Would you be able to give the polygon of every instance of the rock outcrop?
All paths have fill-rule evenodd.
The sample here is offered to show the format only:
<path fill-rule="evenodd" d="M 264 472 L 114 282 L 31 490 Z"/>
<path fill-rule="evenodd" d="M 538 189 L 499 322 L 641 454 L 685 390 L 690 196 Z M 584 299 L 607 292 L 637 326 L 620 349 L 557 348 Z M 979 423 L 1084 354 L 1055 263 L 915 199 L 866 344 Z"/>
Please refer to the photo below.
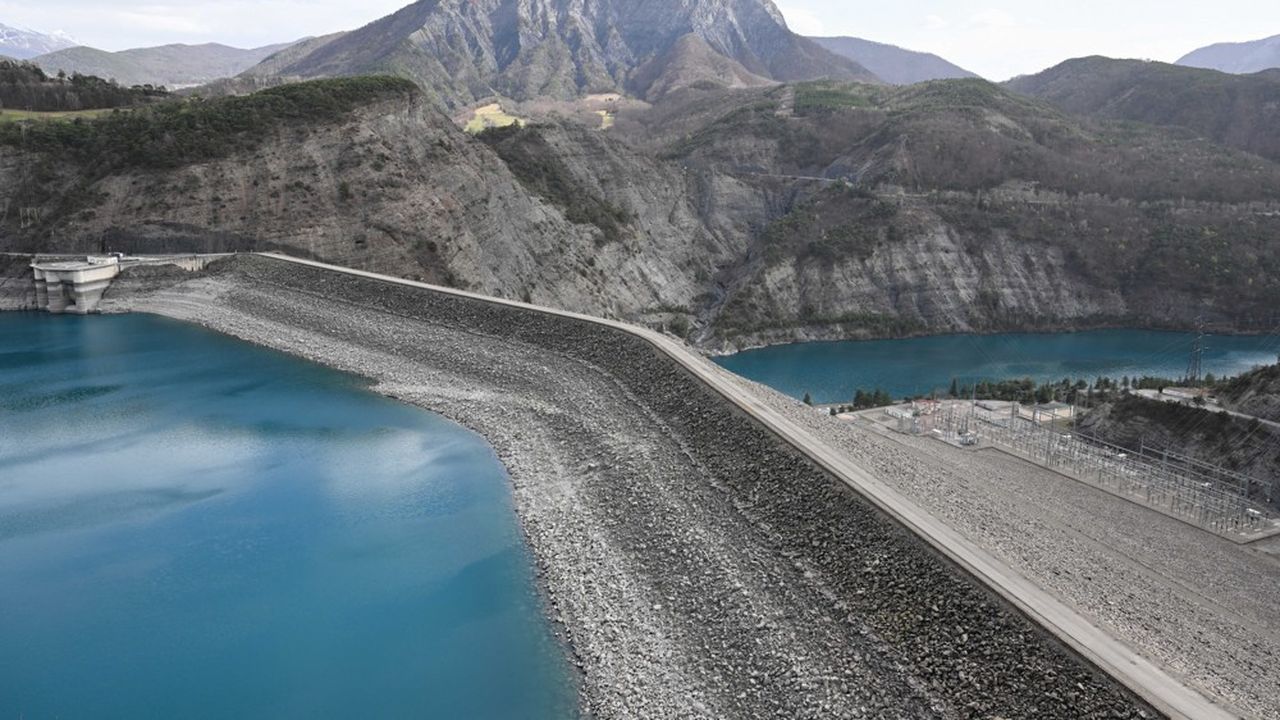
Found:
<path fill-rule="evenodd" d="M 606 133 L 561 119 L 468 136 L 425 95 L 403 80 L 373 78 L 314 81 L 247 96 L 155 107 L 79 125 L 32 127 L 24 134 L 0 129 L 0 250 L 174 252 L 278 249 L 327 261 L 672 329 L 714 351 L 796 340 L 968 331 L 1059 329 L 1124 324 L 1187 327 L 1202 319 L 1216 329 L 1263 329 L 1280 301 L 1280 268 L 1273 245 L 1280 232 L 1280 165 L 1166 130 L 1080 121 L 981 80 L 943 81 L 898 89 L 856 84 L 814 83 L 739 89 L 679 88 L 647 110 L 619 110 L 616 127 Z"/>
<path fill-rule="evenodd" d="M 651 69 L 654 63 L 688 71 L 685 79 L 665 78 L 664 88 L 727 76 L 729 86 L 755 76 L 778 81 L 830 78 L 876 82 L 877 78 L 859 65 L 791 32 L 772 0 L 691 0 L 679 3 L 657 3 L 640 0 L 533 0 L 422 0 L 365 27 L 335 39 L 288 63 L 273 62 L 272 74 L 311 78 L 389 72 L 413 79 L 444 104 L 453 107 L 497 94 L 519 100 L 538 98 L 572 99 L 582 94 L 628 91 L 644 96 L 657 78 Z M 695 63 L 673 63 L 668 56 L 688 53 L 680 47 L 691 37 L 708 51 L 700 57 L 711 67 L 711 72 Z"/>

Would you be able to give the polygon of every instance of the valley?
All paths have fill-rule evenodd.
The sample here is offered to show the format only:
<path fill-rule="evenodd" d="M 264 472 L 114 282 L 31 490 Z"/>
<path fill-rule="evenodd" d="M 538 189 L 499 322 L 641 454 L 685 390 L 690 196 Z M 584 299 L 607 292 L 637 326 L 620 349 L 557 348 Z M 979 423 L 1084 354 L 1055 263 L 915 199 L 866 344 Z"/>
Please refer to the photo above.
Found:
<path fill-rule="evenodd" d="M 1120 325 L 1185 328 L 1199 320 L 1219 331 L 1253 331 L 1280 299 L 1269 243 L 1280 228 L 1280 165 L 1162 129 L 1079 120 L 980 80 L 940 81 L 899 90 L 844 83 L 682 91 L 657 103 L 608 104 L 614 126 L 602 132 L 594 110 L 581 122 L 538 113 L 533 103 L 511 106 L 524 127 L 471 137 L 411 84 L 315 81 L 191 106 L 197 113 L 170 113 L 161 107 L 71 128 L 53 125 L 0 135 L 4 250 L 168 252 L 286 248 L 320 259 L 649 324 L 686 329 L 689 340 L 714 351 L 793 341 L 977 331 L 1077 329 Z M 148 144 L 173 122 L 201 133 L 198 144 Z M 792 117 L 778 111 L 793 96 Z"/>
<path fill-rule="evenodd" d="M 3 316 L 12 348 L 0 343 L 0 427 L 38 417 L 26 449 L 0 445 L 0 462 L 22 482 L 0 486 L 0 573 L 29 591 L 0 624 L 0 648 L 28 645 L 53 669 L 63 628 L 93 619 L 89 608 L 50 604 L 41 576 L 82 584 L 122 607 L 142 597 L 166 623 L 182 616 L 211 631 L 159 634 L 101 682 L 121 709 L 145 665 L 247 689 L 198 702 L 199 689 L 163 698 L 172 715 L 190 715 L 193 704 L 247 717 L 315 716 L 368 707 L 372 715 L 510 716 L 516 706 L 545 717 L 1132 718 L 1279 720 L 1275 584 L 1280 575 L 1276 336 L 1280 323 L 1280 69 L 1267 69 L 1268 42 L 1207 48 L 1175 64 L 1087 55 L 999 83 L 977 76 L 974 52 L 951 58 L 858 37 L 858 27 L 805 20 L 802 34 L 771 0 L 419 0 L 386 15 L 325 29 L 282 23 L 275 38 L 240 32 L 240 48 L 192 33 L 114 52 L 0 24 L 0 92 L 0 311 L 102 312 L 111 318 Z M 172 561 L 138 552 L 127 533 L 178 533 L 177 516 L 209 525 L 215 573 L 251 575 L 272 527 L 351 525 L 355 539 L 296 538 L 270 550 L 317 575 L 279 574 L 193 606 L 163 604 Z M 59 700 L 60 679 L 0 649 L 0 714 L 93 707 L 84 693 Z M 121 542 L 119 569 L 66 541 L 91 572 L 33 572 L 56 540 L 103 525 Z M 158 464 L 141 499 L 120 457 L 158 458 L 165 443 L 187 452 L 183 466 Z M 160 399 L 188 411 L 175 434 L 126 424 Z M 365 656 L 407 675 L 396 688 L 340 678 Z M 306 611 L 265 641 L 253 623 L 297 605 Z M 261 674 L 224 663 L 230 637 L 263 661 Z M 105 501 L 74 483 L 95 471 L 125 494 Z M 84 634 L 91 657 L 109 658 L 120 636 Z M 974 26 L 929 16 L 934 32 L 973 39 Z M 269 358 L 245 373 L 210 363 L 239 355 Z M 174 369 L 148 359 L 201 346 Z M 307 403 L 369 411 L 310 415 Z M 419 411 L 433 411 L 483 436 L 484 442 Z M 413 635 L 408 617 L 439 623 Z"/>

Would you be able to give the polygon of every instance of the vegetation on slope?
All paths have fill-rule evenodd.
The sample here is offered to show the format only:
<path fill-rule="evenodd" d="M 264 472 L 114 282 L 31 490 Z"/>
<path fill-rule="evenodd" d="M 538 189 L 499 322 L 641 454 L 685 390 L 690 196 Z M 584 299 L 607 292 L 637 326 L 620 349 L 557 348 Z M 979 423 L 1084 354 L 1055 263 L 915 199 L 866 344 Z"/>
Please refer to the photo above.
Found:
<path fill-rule="evenodd" d="M 143 85 L 190 86 L 236 75 L 289 46 L 281 44 L 251 49 L 240 49 L 214 43 L 199 45 L 176 44 L 111 52 L 83 46 L 65 49 L 43 55 L 33 60 L 48 72 L 78 73 L 112 79 L 123 85 Z"/>
<path fill-rule="evenodd" d="M 1043 102 L 1028 98 L 981 79 L 928 82 L 894 90 L 856 84 L 808 83 L 795 86 L 795 118 L 780 114 L 781 92 L 763 99 L 758 95 L 724 96 L 724 107 L 700 125 L 664 139 L 661 128 L 652 129 L 668 158 L 727 168 L 767 168 L 771 173 L 845 178 L 863 185 L 893 184 L 915 191 L 943 190 L 980 191 L 1019 181 L 1066 193 L 1088 193 L 1144 201 L 1185 198 L 1215 202 L 1263 200 L 1280 196 L 1280 167 L 1255 156 L 1223 148 L 1185 132 L 1128 123 L 1102 123 L 1071 117 Z"/>
<path fill-rule="evenodd" d="M 605 243 L 616 242 L 622 238 L 633 218 L 631 213 L 614 205 L 577 181 L 569 170 L 549 146 L 539 127 L 513 124 L 501 127 L 492 127 L 479 132 L 477 137 L 497 153 L 520 182 L 531 192 L 545 199 L 563 211 L 566 219 L 573 223 L 594 225 L 602 231 L 601 240 Z"/>
<path fill-rule="evenodd" d="M 732 174 L 778 200 L 775 221 L 763 227 L 750 254 L 722 279 L 729 291 L 713 299 L 714 323 L 722 338 L 752 334 L 751 343 L 786 337 L 788 328 L 823 329 L 832 337 L 895 334 L 912 327 L 990 329 L 1046 329 L 1124 323 L 1183 328 L 1201 314 L 1223 327 L 1244 328 L 1280 304 L 1280 262 L 1273 239 L 1280 236 L 1280 164 L 1215 144 L 1183 130 L 1080 118 L 992 83 L 970 79 L 924 83 L 901 89 L 821 81 L 762 91 L 688 97 L 619 122 L 621 130 L 682 165 Z M 947 272 L 948 261 L 967 284 L 948 293 L 912 285 L 922 272 Z M 1058 315 L 1062 302 L 1039 302 L 1053 295 L 1076 308 Z"/>
<path fill-rule="evenodd" d="M 1069 112 L 1103 118 L 1185 128 L 1221 144 L 1254 153 L 1273 160 L 1280 160 L 1280 133 L 1275 132 L 1280 123 L 1280 70 L 1248 75 L 1232 75 L 1214 71 L 1155 62 L 1092 57 L 1068 61 L 1041 73 L 1011 80 L 1009 88 L 1045 100 Z"/>
<path fill-rule="evenodd" d="M 125 107 L 152 101 L 167 95 L 165 89 L 149 86 L 125 87 L 99 77 L 79 74 L 50 76 L 37 66 L 27 63 L 0 60 L 0 109 L 19 110 L 29 112 L 68 112 Z"/>
<path fill-rule="evenodd" d="M 1260 423 L 1196 407 L 1147 399 L 1133 395 L 1123 395 L 1112 402 L 1095 409 L 1081 420 L 1080 428 L 1083 433 L 1123 447 L 1132 448 L 1144 447 L 1158 452 L 1165 449 L 1215 465 L 1226 467 L 1258 480 L 1250 485 L 1250 494 L 1255 500 L 1268 501 L 1280 508 L 1280 432 Z"/>
<path fill-rule="evenodd" d="M 378 100 L 415 94 L 418 88 L 407 80 L 377 76 L 315 81 L 277 87 L 246 96 L 204 100 L 199 98 L 161 103 L 127 113 L 116 113 L 93 120 L 0 124 L 0 143 L 77 162 L 86 172 L 98 177 L 125 168 L 168 168 L 225 157 L 237 151 L 253 148 L 276 129 L 293 125 L 306 125 L 335 120 Z"/>
<path fill-rule="evenodd" d="M 1225 406 L 1236 411 L 1274 421 L 1280 423 L 1280 363 L 1260 368 L 1225 381 L 1217 389 L 1218 398 Z"/>

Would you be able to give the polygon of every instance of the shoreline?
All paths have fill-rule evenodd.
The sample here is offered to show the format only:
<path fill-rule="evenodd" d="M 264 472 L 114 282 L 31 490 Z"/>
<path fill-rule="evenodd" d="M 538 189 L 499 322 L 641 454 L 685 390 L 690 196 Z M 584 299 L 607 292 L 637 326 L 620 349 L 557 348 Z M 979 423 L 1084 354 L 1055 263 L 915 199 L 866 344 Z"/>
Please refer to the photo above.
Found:
<path fill-rule="evenodd" d="M 816 715 L 838 717 L 972 717 L 975 713 L 1026 716 L 1029 699 L 1062 679 L 1069 704 L 1035 700 L 1038 717 L 1076 717 L 1083 708 L 1134 718 L 1132 698 L 1106 710 L 1091 704 L 1119 699 L 1094 669 L 1081 670 L 1040 628 L 1029 628 L 998 601 L 978 616 L 969 613 L 994 599 L 893 526 L 848 493 L 825 485 L 810 465 L 719 407 L 670 405 L 666 388 L 691 401 L 687 380 L 665 375 L 643 349 L 617 355 L 615 341 L 586 326 L 574 331 L 575 345 L 556 350 L 566 329 L 535 317 L 499 322 L 504 312 L 302 268 L 287 272 L 259 258 L 242 258 L 224 271 L 172 281 L 158 291 L 123 285 L 109 299 L 110 309 L 157 312 L 369 378 L 374 392 L 434 411 L 484 436 L 509 471 L 523 535 L 533 551 L 556 623 L 569 638 L 570 660 L 582 668 L 584 709 L 601 717 Z M 980 648 L 984 658 L 1015 651 L 1017 678 L 1015 687 L 986 676 L 985 662 L 967 667 L 982 694 L 954 684 L 955 664 Z M 996 624 L 986 631 L 970 630 L 969 648 L 943 630 L 981 616 Z M 870 561 L 889 564 L 890 574 L 854 570 Z M 786 399 L 768 398 L 772 405 L 790 408 Z M 630 371 L 607 369 L 619 359 Z M 1043 662 L 1058 669 L 1047 680 Z"/>
<path fill-rule="evenodd" d="M 1153 324 L 1144 326 L 1137 321 L 1119 321 L 1113 322 L 1053 325 L 1027 328 L 1005 328 L 959 331 L 922 331 L 891 335 L 842 336 L 838 337 L 788 340 L 769 343 L 744 345 L 732 350 L 709 349 L 701 346 L 694 346 L 701 354 L 714 359 L 731 357 L 750 352 L 799 345 L 880 342 L 921 339 L 965 337 L 980 338 L 998 336 L 1067 335 L 1096 332 L 1127 331 L 1156 332 L 1174 334 L 1195 334 L 1194 328 Z M 1260 337 L 1272 334 L 1278 331 L 1274 328 L 1270 330 L 1206 330 L 1206 336 L 1239 337 Z"/>
<path fill-rule="evenodd" d="M 697 434 L 744 420 L 710 407 L 686 418 L 688 403 L 664 409 L 662 404 L 687 395 L 640 397 L 656 386 L 684 387 L 690 380 L 668 374 L 655 350 L 619 352 L 592 327 L 573 331 L 597 361 L 553 348 L 567 329 L 531 316 L 512 329 L 503 311 L 255 258 L 237 261 L 234 268 L 154 293 L 104 299 L 104 310 L 159 310 L 164 314 L 375 379 L 376 392 L 438 412 L 486 437 L 509 471 L 522 527 L 538 560 L 539 573 L 583 675 L 584 711 L 598 717 L 811 715 L 922 718 L 958 713 L 970 702 L 1014 716 L 1026 713 L 1037 687 L 1062 683 L 1066 705 L 1034 700 L 1042 717 L 1073 717 L 1082 706 L 1133 718 L 1141 705 L 1093 668 L 1081 666 L 1044 634 L 1001 604 L 863 503 L 815 476 L 790 489 L 764 489 L 784 477 L 809 477 L 813 466 L 745 426 L 699 440 Z M 982 649 L 987 653 L 1015 652 L 1030 675 L 1009 686 L 987 664 L 968 670 L 979 682 L 963 687 L 946 665 Z M 945 629 L 962 616 L 964 625 L 996 623 L 964 646 Z M 848 575 L 860 557 L 888 559 L 892 574 Z M 620 376 L 595 364 L 617 357 L 637 365 Z M 899 626 L 902 611 L 923 603 L 910 632 Z M 846 522 L 865 528 L 854 536 L 836 529 Z M 744 472 L 758 453 L 763 466 Z M 850 594 L 859 584 L 877 591 Z"/>

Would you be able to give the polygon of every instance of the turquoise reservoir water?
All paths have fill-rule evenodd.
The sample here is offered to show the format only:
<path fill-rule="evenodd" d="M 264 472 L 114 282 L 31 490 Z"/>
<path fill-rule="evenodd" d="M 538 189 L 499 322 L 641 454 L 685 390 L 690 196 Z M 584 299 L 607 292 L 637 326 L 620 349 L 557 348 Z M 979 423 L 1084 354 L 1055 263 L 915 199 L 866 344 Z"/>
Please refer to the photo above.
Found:
<path fill-rule="evenodd" d="M 964 381 L 1033 378 L 1039 381 L 1107 377 L 1139 376 L 1184 377 L 1194 339 L 1190 334 L 1137 330 L 1108 330 L 1087 332 L 1045 334 L 963 335 L 875 341 L 805 343 L 754 350 L 718 359 L 724 368 L 798 398 L 809 392 L 816 403 L 849 402 L 857 389 L 883 389 L 898 397 L 927 394 L 936 388 L 946 392 L 953 377 Z M 1236 374 L 1260 364 L 1276 363 L 1280 337 L 1274 336 L 1208 336 L 1203 369 L 1221 376 Z"/>
<path fill-rule="evenodd" d="M 543 612 L 502 467 L 482 439 L 436 416 L 373 395 L 348 376 L 178 323 L 147 316 L 81 318 L 0 314 L 0 718 L 564 718 L 576 715 L 576 684 Z"/>

